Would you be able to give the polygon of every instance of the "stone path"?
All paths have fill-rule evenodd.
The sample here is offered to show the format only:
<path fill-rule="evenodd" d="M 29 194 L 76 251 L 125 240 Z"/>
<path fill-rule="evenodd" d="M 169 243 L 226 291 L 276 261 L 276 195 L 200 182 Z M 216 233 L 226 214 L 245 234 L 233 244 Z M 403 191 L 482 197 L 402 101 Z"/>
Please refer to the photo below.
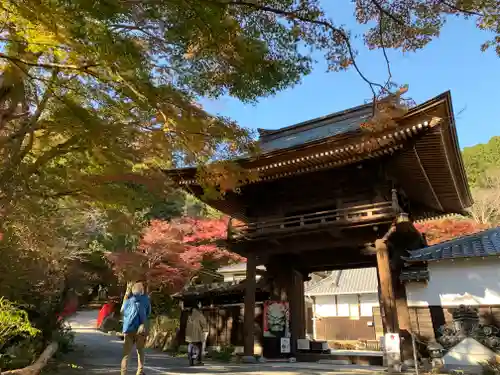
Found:
<path fill-rule="evenodd" d="M 362 368 L 355 366 L 346 366 L 322 365 L 314 363 L 271 363 L 247 365 L 207 363 L 202 367 L 189 367 L 186 358 L 176 358 L 160 352 L 149 350 L 146 355 L 146 366 L 145 370 L 147 375 L 161 374 L 165 375 L 192 374 L 217 375 L 221 374 L 254 375 L 323 375 L 334 374 L 339 375 L 343 373 L 351 375 L 356 374 L 373 374 L 380 372 L 380 368 Z M 75 333 L 76 350 L 64 358 L 65 367 L 60 369 L 58 373 L 65 374 L 86 375 L 101 374 L 118 375 L 123 342 L 116 337 L 99 332 L 94 329 L 97 315 L 97 311 L 81 311 L 69 321 Z M 134 352 L 131 359 L 129 370 L 130 375 L 135 373 L 137 360 Z"/>

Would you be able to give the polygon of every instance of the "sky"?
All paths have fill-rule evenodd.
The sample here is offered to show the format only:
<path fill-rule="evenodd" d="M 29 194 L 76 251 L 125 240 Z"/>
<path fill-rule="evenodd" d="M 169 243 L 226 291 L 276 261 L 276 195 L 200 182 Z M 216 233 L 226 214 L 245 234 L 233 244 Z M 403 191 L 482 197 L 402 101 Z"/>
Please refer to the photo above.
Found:
<path fill-rule="evenodd" d="M 476 28 L 473 21 L 454 18 L 450 18 L 441 33 L 440 37 L 418 52 L 404 54 L 398 51 L 388 51 L 393 78 L 398 84 L 409 84 L 408 95 L 418 104 L 446 91 L 451 91 L 459 141 L 461 148 L 487 142 L 493 135 L 500 135 L 500 59 L 493 50 L 481 52 L 480 45 L 489 38 L 488 34 Z M 372 96 L 369 86 L 352 70 L 345 72 L 326 72 L 325 64 L 319 61 L 313 72 L 304 78 L 300 84 L 283 91 L 274 96 L 260 99 L 257 104 L 244 104 L 233 98 L 225 97 L 215 100 L 202 100 L 202 104 L 208 111 L 230 117 L 241 125 L 250 128 L 276 129 L 339 111 L 362 104 Z M 384 81 L 387 76 L 386 66 L 381 51 L 371 51 L 358 45 L 358 64 L 366 76 L 373 81 Z M 343 16 L 350 17 L 351 9 L 345 9 Z M 357 25 L 353 30 L 362 31 Z"/>

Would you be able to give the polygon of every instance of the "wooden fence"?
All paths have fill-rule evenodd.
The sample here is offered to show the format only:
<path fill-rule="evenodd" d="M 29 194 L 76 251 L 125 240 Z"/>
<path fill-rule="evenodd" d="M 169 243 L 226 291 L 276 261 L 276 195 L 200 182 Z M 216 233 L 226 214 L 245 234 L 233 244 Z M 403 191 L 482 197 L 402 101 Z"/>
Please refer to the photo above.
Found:
<path fill-rule="evenodd" d="M 333 341 L 337 340 L 341 341 L 346 340 L 376 340 L 375 332 L 375 328 L 372 323 L 374 318 L 370 317 L 360 317 L 355 319 L 348 317 L 327 317 L 316 320 L 316 338 L 320 340 Z"/>
<path fill-rule="evenodd" d="M 203 309 L 209 328 L 209 334 L 207 340 L 207 346 L 243 346 L 243 320 L 244 308 L 240 305 L 234 305 L 230 306 L 221 306 L 208 309 Z M 262 305 L 255 306 L 255 320 L 254 331 L 256 344 L 262 342 Z M 185 343 L 185 332 L 187 320 L 187 314 L 183 313 L 181 317 L 181 322 L 179 336 L 180 343 Z"/>

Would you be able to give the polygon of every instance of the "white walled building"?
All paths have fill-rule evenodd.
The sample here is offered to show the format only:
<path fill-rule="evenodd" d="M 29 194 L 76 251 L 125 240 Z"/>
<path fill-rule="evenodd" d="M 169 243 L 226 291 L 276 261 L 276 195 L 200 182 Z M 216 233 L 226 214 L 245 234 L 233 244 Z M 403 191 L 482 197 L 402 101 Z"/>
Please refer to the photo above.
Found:
<path fill-rule="evenodd" d="M 500 257 L 481 257 L 472 258 L 436 261 L 428 264 L 429 279 L 426 283 L 416 282 L 409 282 L 406 286 L 408 302 L 409 306 L 437 306 L 450 307 L 462 305 L 472 305 L 476 306 L 487 305 L 500 305 Z"/>
<path fill-rule="evenodd" d="M 216 272 L 223 276 L 225 282 L 236 282 L 244 280 L 246 277 L 246 263 L 239 263 L 219 268 Z M 257 266 L 257 271 L 256 280 L 260 279 L 261 275 L 260 276 L 259 271 L 264 271 L 266 270 L 265 266 Z"/>
<path fill-rule="evenodd" d="M 362 268 L 332 271 L 326 278 L 316 282 L 307 284 L 305 292 L 308 308 L 307 317 L 313 321 L 308 326 L 308 333 L 312 338 L 324 340 L 376 340 L 375 324 L 373 317 L 374 308 L 378 308 L 378 285 L 376 268 Z"/>
<path fill-rule="evenodd" d="M 431 306 L 437 306 L 450 307 L 462 305 L 489 306 L 500 305 L 500 228 L 494 228 L 454 240 L 441 243 L 422 249 L 410 252 L 409 257 L 404 260 L 414 267 L 422 267 L 420 272 L 407 272 L 402 276 L 406 281 L 407 296 L 409 305 L 426 307 Z"/>

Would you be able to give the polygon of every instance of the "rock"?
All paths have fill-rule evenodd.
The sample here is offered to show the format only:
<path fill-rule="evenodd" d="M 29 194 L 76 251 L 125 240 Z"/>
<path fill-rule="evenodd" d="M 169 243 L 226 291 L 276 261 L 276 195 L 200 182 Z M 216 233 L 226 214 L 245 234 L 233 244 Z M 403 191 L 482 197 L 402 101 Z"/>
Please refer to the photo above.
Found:
<path fill-rule="evenodd" d="M 458 344 L 450 349 L 442 358 L 445 369 L 450 370 L 458 369 L 462 370 L 479 371 L 481 368 L 481 364 L 487 361 L 491 358 L 495 356 L 494 352 L 473 338 L 467 337 Z"/>

